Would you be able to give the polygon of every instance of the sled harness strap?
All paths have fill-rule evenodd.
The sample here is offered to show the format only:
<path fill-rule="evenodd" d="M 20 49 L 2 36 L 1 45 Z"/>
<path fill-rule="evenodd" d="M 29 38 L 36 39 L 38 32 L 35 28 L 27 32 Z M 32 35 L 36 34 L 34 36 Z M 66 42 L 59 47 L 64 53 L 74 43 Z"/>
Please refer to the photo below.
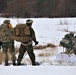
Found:
<path fill-rule="evenodd" d="M 27 46 L 33 43 L 31 42 L 27 44 L 21 43 L 22 45 Z"/>

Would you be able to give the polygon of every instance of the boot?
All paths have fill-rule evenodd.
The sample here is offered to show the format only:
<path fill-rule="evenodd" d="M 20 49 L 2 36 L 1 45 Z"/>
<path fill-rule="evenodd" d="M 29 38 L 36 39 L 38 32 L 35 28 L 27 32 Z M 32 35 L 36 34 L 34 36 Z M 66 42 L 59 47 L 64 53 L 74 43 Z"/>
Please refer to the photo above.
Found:
<path fill-rule="evenodd" d="M 5 66 L 8 66 L 10 64 L 7 62 L 5 62 Z"/>
<path fill-rule="evenodd" d="M 13 61 L 13 65 L 16 66 L 17 65 L 15 61 Z"/>
<path fill-rule="evenodd" d="M 26 64 L 19 62 L 18 61 L 17 66 L 23 65 L 27 65 Z"/>
<path fill-rule="evenodd" d="M 39 62 L 35 62 L 31 64 L 33 65 L 31 66 L 36 66 L 41 64 Z"/>
<path fill-rule="evenodd" d="M 18 66 L 21 65 L 21 62 L 18 62 L 17 64 Z"/>

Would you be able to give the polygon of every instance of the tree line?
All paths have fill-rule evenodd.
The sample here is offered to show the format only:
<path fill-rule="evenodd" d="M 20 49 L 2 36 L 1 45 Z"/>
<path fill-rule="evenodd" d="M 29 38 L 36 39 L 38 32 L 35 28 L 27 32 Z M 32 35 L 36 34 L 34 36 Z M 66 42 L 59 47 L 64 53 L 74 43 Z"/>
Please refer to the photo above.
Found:
<path fill-rule="evenodd" d="M 14 17 L 12 16 L 18 17 L 22 17 L 24 18 L 27 17 L 25 18 L 30 17 L 51 17 L 49 18 L 54 17 L 76 17 L 76 0 L 0 0 L 0 12 L 3 16 L 8 17 Z"/>

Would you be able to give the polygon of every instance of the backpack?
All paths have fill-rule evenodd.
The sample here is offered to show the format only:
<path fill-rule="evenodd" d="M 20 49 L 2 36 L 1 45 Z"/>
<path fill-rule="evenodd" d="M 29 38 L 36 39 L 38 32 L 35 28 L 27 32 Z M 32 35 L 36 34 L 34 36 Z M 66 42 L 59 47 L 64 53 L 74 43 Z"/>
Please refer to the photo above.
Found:
<path fill-rule="evenodd" d="M 32 40 L 31 39 L 30 34 L 30 30 L 26 24 L 17 24 L 13 29 L 13 36 L 10 38 L 13 40 L 15 40 L 19 42 L 24 42 Z"/>
<path fill-rule="evenodd" d="M 11 41 L 12 29 L 8 28 L 7 25 L 8 24 L 2 24 L 0 27 L 0 41 L 3 42 L 10 42 Z"/>
<path fill-rule="evenodd" d="M 62 38 L 61 42 L 60 40 L 60 45 L 67 48 L 72 48 L 73 44 L 72 41 L 73 41 L 72 37 L 73 38 L 70 34 L 67 34 L 63 37 L 65 38 Z"/>
<path fill-rule="evenodd" d="M 60 45 L 64 47 L 69 48 L 71 47 L 71 45 L 70 41 L 64 38 L 62 38 L 61 42 L 60 40 Z"/>

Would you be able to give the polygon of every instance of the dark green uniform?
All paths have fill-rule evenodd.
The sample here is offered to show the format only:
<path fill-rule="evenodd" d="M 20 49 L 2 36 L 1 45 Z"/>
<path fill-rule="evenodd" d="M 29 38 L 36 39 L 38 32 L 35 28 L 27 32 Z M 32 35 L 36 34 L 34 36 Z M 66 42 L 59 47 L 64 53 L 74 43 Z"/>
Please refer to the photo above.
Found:
<path fill-rule="evenodd" d="M 26 23 L 26 24 L 30 29 L 30 33 L 31 33 L 29 37 L 33 38 L 32 39 L 31 41 L 23 42 L 22 41 L 19 51 L 18 61 L 17 59 L 18 63 L 18 65 L 21 65 L 21 62 L 25 52 L 27 51 L 28 54 L 32 62 L 32 65 L 36 65 L 35 59 L 35 55 L 33 51 L 32 41 L 34 41 L 36 45 L 37 44 L 39 43 L 36 41 L 35 33 L 33 29 L 34 28 L 32 28 L 30 23 Z"/>

